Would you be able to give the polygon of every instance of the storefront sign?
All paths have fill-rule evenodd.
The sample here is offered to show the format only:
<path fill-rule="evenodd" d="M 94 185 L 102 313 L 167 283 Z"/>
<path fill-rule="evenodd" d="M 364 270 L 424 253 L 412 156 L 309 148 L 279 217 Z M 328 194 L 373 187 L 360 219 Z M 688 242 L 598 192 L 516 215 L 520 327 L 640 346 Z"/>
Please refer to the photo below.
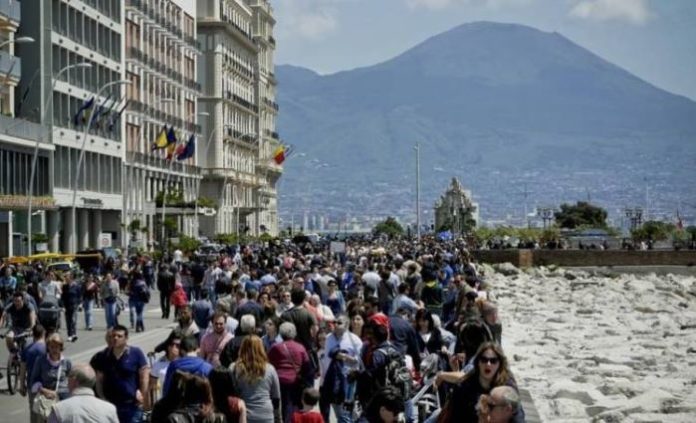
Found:
<path fill-rule="evenodd" d="M 88 198 L 82 197 L 83 205 L 87 207 L 98 208 L 102 208 L 103 206 L 103 201 L 100 199 L 96 199 Z"/>

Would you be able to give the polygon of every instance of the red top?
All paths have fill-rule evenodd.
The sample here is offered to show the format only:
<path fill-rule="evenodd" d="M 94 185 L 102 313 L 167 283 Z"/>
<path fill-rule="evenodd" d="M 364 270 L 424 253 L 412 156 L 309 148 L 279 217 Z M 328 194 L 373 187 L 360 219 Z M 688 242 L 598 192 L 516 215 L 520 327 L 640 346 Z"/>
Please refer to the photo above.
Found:
<path fill-rule="evenodd" d="M 309 357 L 303 345 L 293 340 L 288 340 L 275 345 L 269 350 L 268 355 L 269 362 L 273 365 L 276 370 L 281 385 L 292 384 L 303 378 L 302 370 L 306 370 L 309 361 Z"/>
<path fill-rule="evenodd" d="M 309 411 L 295 411 L 292 416 L 291 423 L 324 423 L 323 417 L 319 412 L 315 410 Z"/>

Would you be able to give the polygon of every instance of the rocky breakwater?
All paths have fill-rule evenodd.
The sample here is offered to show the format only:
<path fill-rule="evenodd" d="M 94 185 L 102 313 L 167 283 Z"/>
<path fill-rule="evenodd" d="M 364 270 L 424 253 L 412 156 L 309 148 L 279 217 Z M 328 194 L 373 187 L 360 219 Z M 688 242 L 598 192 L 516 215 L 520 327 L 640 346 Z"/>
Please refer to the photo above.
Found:
<path fill-rule="evenodd" d="M 670 275 L 612 275 L 555 268 L 532 268 L 522 271 L 509 264 L 483 267 L 496 296 L 503 324 L 503 344 L 520 386 L 530 391 L 543 422 L 696 422 L 696 278 Z"/>

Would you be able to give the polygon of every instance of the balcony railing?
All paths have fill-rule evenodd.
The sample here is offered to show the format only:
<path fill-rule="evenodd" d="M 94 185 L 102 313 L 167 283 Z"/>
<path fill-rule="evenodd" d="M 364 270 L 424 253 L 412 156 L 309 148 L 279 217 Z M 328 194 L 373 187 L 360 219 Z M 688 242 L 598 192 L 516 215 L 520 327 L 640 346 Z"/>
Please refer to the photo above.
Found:
<path fill-rule="evenodd" d="M 0 51 L 0 74 L 4 78 L 5 74 L 12 78 L 18 80 L 21 78 L 21 59 L 17 57 L 3 51 Z"/>
<path fill-rule="evenodd" d="M 48 128 L 41 125 L 21 118 L 14 118 L 0 114 L 0 133 L 10 135 L 15 137 L 33 141 L 40 140 L 48 143 L 51 140 L 48 140 Z"/>
<path fill-rule="evenodd" d="M 168 172 L 170 168 L 172 172 L 183 173 L 192 176 L 199 176 L 201 173 L 201 168 L 176 161 L 176 160 L 172 163 L 169 161 L 151 154 L 147 154 L 138 152 L 127 153 L 127 157 L 131 156 L 134 163 L 137 163 L 155 167 Z"/>
<path fill-rule="evenodd" d="M 0 0 L 0 15 L 4 15 L 9 19 L 15 21 L 20 22 L 21 19 L 20 4 L 17 0 Z"/>

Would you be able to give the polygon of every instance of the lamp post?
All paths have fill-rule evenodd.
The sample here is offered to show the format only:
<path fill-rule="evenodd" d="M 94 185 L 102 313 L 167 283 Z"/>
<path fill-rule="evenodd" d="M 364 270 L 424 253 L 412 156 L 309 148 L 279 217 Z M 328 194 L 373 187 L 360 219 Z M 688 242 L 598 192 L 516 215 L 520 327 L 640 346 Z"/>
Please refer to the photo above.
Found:
<path fill-rule="evenodd" d="M 194 212 L 195 226 L 195 237 L 198 238 L 200 232 L 199 228 L 198 209 L 198 202 L 200 195 L 200 189 L 202 181 L 202 178 L 197 181 L 195 204 Z M 206 157 L 206 164 L 207 162 L 207 157 L 209 149 L 212 144 L 212 138 L 215 133 L 217 128 L 212 128 L 207 140 L 205 149 L 202 157 Z M 210 114 L 206 112 L 201 112 L 208 115 Z"/>
<path fill-rule="evenodd" d="M 416 146 L 414 147 L 416 154 L 416 224 L 417 228 L 416 233 L 417 239 L 420 240 L 421 236 L 420 213 L 420 144 L 416 142 Z"/>
<path fill-rule="evenodd" d="M 30 255 L 32 252 L 32 243 L 31 239 L 32 235 L 32 216 L 33 194 L 33 184 L 34 182 L 39 149 L 42 138 L 38 137 L 35 144 L 32 160 L 28 192 L 28 208 L 27 231 L 29 250 Z M 62 68 L 55 76 L 53 81 L 51 90 L 48 94 L 45 102 L 41 118 L 41 123 L 43 124 L 46 118 L 49 102 L 52 106 L 53 91 L 60 76 L 69 70 L 75 68 L 91 68 L 92 64 L 85 62 L 69 65 Z M 53 128 L 53 112 L 50 115 L 50 120 L 49 133 L 52 134 Z"/>
<path fill-rule="evenodd" d="M 0 44 L 0 48 L 4 47 L 5 45 L 14 44 L 19 44 L 32 43 L 35 41 L 34 38 L 27 36 L 21 36 L 23 37 L 19 37 L 12 40 L 7 40 L 1 43 Z"/>
<path fill-rule="evenodd" d="M 165 184 L 163 189 L 162 204 L 161 227 L 161 247 L 164 248 L 165 238 L 165 232 L 166 200 L 167 190 L 169 181 L 172 171 L 172 166 L 175 159 L 172 154 L 170 162 L 169 170 L 166 177 Z M 199 112 L 197 113 L 193 113 L 184 120 L 187 121 L 191 119 L 197 115 L 200 116 L 209 116 L 209 112 Z"/>
<path fill-rule="evenodd" d="M 109 82 L 103 85 L 98 91 L 95 97 L 95 100 L 90 108 L 89 120 L 83 131 L 81 148 L 73 183 L 73 194 L 71 210 L 72 235 L 71 250 L 73 253 L 77 251 L 77 238 L 76 215 L 76 200 L 81 168 L 84 157 L 87 136 L 93 120 L 94 112 L 98 102 L 98 99 L 102 92 L 108 88 L 115 85 L 124 85 L 131 84 L 131 81 L 126 79 Z"/>

